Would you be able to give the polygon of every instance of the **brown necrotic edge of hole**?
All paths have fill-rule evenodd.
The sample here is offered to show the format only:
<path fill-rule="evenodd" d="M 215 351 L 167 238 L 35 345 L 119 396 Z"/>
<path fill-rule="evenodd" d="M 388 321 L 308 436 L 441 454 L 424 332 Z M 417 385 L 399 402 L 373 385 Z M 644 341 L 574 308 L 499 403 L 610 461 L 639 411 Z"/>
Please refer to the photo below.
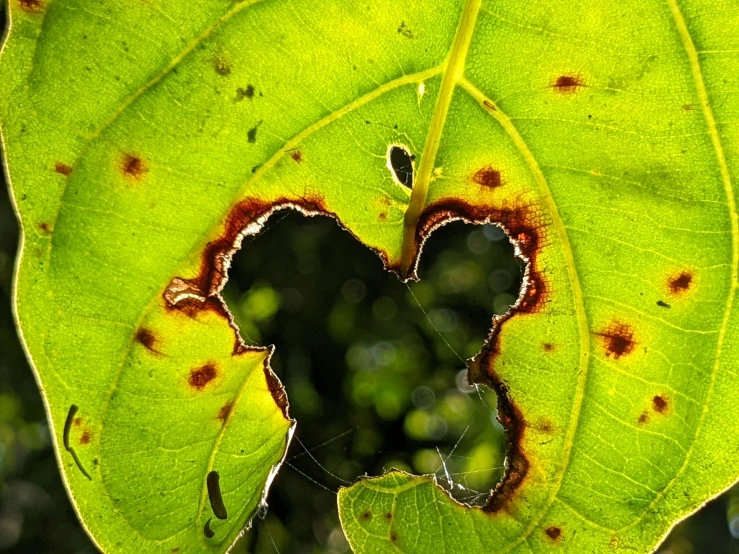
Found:
<path fill-rule="evenodd" d="M 388 148 L 386 155 L 386 165 L 396 183 L 408 188 L 412 188 L 414 175 L 414 166 L 413 162 L 414 158 L 407 147 L 401 144 L 391 144 Z"/>
<path fill-rule="evenodd" d="M 469 379 L 470 384 L 484 384 L 494 390 L 498 398 L 498 418 L 504 428 L 507 450 L 504 476 L 488 498 L 483 510 L 493 515 L 506 507 L 524 481 L 529 471 L 530 463 L 522 447 L 523 438 L 527 428 L 527 422 L 509 393 L 508 387 L 497 373 L 494 366 L 495 360 L 500 353 L 499 339 L 504 323 L 516 314 L 534 314 L 540 312 L 547 301 L 548 285 L 537 264 L 537 259 L 542 246 L 547 241 L 547 228 L 535 207 L 522 205 L 504 209 L 472 205 L 456 198 L 438 202 L 427 207 L 422 214 L 416 230 L 417 252 L 409 271 L 409 279 L 417 279 L 416 271 L 425 240 L 436 229 L 452 221 L 459 220 L 475 224 L 497 224 L 504 230 L 515 247 L 516 256 L 525 263 L 525 270 L 519 298 L 506 314 L 493 317 L 492 330 L 481 350 L 474 358 L 468 361 Z M 398 274 L 400 268 L 391 268 Z"/>
<path fill-rule="evenodd" d="M 233 255 L 240 248 L 244 237 L 258 234 L 272 215 L 280 211 L 291 209 L 309 217 L 320 215 L 331 217 L 343 229 L 359 239 L 344 227 L 336 215 L 329 210 L 320 196 L 308 195 L 301 197 L 281 197 L 272 201 L 250 198 L 239 203 L 229 212 L 219 237 L 207 243 L 203 250 L 197 276 L 187 279 L 176 276 L 162 294 L 165 308 L 169 313 L 178 313 L 190 318 L 196 319 L 205 313 L 213 313 L 225 319 L 234 331 L 234 343 L 232 354 L 237 356 L 247 352 L 260 352 L 269 351 L 264 363 L 264 371 L 268 389 L 287 420 L 289 406 L 284 387 L 268 365 L 272 350 L 265 347 L 253 347 L 245 345 L 237 326 L 221 295 Z M 380 258 L 385 268 L 392 270 L 385 252 L 372 249 Z"/>

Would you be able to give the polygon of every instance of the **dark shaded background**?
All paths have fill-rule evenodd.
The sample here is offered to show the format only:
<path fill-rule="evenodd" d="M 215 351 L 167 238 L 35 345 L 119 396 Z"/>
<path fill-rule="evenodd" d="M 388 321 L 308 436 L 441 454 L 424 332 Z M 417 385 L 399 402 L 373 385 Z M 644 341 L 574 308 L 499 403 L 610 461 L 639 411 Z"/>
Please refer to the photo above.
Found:
<path fill-rule="evenodd" d="M 271 491 L 268 510 L 233 551 L 268 553 L 338 553 L 349 552 L 337 518 L 335 490 L 366 473 L 376 475 L 393 466 L 417 473 L 436 473 L 441 483 L 459 499 L 480 505 L 501 475 L 504 451 L 502 431 L 494 416 L 495 396 L 485 388 L 472 389 L 466 385 L 463 359 L 478 352 L 494 313 L 503 313 L 516 298 L 522 271 L 505 236 L 496 228 L 452 224 L 438 231 L 430 240 L 422 259 L 421 282 L 407 287 L 383 271 L 379 259 L 326 218 L 309 219 L 287 212 L 274 215 L 261 235 L 246 243 L 235 259 L 224 295 L 248 342 L 278 345 L 272 364 L 286 386 L 297 431 L 288 458 Z M 96 552 L 75 517 L 58 474 L 41 399 L 18 340 L 11 311 L 11 284 L 18 234 L 4 179 L 0 176 L 0 551 L 24 553 L 75 553 Z M 739 553 L 739 541 L 731 538 L 739 535 L 739 491 L 722 496 L 676 528 L 659 551 L 665 554 Z M 4 28 L 4 11 L 0 5 L 0 29 Z"/>

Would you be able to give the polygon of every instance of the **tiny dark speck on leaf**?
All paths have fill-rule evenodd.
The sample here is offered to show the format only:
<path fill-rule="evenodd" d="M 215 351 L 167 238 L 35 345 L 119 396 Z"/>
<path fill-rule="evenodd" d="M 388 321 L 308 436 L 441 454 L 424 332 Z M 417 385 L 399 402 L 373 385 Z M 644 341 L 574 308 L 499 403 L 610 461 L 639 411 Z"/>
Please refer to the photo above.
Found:
<path fill-rule="evenodd" d="M 668 309 L 672 308 L 671 307 L 671 305 L 664 302 L 665 301 L 659 300 L 656 304 L 660 307 Z"/>

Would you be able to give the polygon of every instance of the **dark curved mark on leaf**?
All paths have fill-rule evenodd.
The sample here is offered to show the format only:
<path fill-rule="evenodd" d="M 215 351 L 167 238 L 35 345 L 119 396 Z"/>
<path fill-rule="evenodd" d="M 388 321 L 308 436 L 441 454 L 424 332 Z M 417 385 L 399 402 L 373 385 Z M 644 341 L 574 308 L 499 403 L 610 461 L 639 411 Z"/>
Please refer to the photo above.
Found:
<path fill-rule="evenodd" d="M 70 432 L 76 415 L 79 409 L 77 405 L 72 404 L 69 410 L 65 423 L 63 433 L 63 443 L 65 448 L 71 455 L 76 464 L 85 477 L 92 481 L 90 474 L 86 471 L 78 457 L 73 447 L 70 446 L 69 439 Z"/>
<path fill-rule="evenodd" d="M 211 529 L 210 524 L 212 518 L 209 518 L 206 522 L 203 529 L 204 535 L 208 538 L 213 538 L 215 534 L 213 530 Z"/>
<path fill-rule="evenodd" d="M 212 509 L 217 518 L 224 520 L 227 519 L 227 511 L 222 496 L 219 481 L 219 475 L 217 471 L 210 471 L 206 478 L 208 494 Z"/>

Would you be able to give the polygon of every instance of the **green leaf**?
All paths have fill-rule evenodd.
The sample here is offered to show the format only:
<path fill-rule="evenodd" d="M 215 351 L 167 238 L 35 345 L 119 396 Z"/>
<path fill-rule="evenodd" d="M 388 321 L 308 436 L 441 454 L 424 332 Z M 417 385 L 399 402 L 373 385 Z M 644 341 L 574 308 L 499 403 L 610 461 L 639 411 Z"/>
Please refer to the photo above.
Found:
<path fill-rule="evenodd" d="M 232 252 L 276 210 L 294 208 L 308 214 L 329 213 L 404 278 L 413 278 L 423 241 L 435 228 L 453 219 L 500 224 L 516 244 L 528 271 L 521 298 L 508 315 L 496 318 L 489 341 L 470 364 L 471 380 L 494 387 L 509 441 L 506 475 L 483 509 L 458 505 L 429 478 L 393 472 L 340 491 L 339 514 L 355 552 L 520 552 L 556 549 L 573 552 L 650 551 L 673 525 L 739 477 L 739 377 L 734 369 L 739 327 L 734 302 L 738 264 L 736 207 L 732 184 L 739 159 L 738 90 L 739 12 L 731 2 L 692 0 L 524 3 L 501 0 L 374 1 L 366 3 L 204 0 L 198 3 L 11 0 L 11 29 L 0 59 L 0 110 L 6 165 L 23 231 L 23 246 L 15 284 L 18 323 L 46 401 L 62 471 L 76 508 L 95 541 L 108 552 L 224 551 L 255 512 L 285 453 L 292 428 L 281 387 L 268 368 L 268 351 L 244 346 L 219 295 Z M 390 169 L 394 144 L 415 157 L 412 193 Z"/>

